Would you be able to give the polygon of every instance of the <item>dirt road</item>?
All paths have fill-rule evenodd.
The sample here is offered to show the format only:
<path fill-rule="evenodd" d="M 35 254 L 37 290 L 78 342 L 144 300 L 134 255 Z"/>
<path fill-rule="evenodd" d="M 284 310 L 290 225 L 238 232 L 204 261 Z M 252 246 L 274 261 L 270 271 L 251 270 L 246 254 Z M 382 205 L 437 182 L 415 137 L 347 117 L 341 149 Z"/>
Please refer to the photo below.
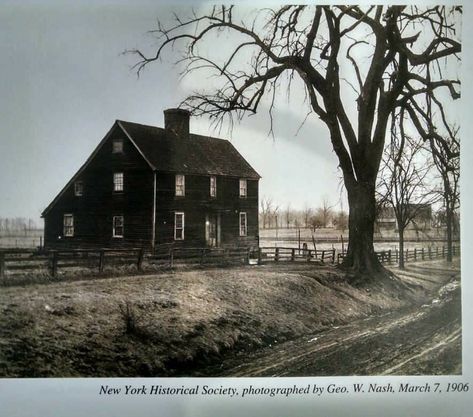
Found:
<path fill-rule="evenodd" d="M 356 321 L 348 325 L 334 327 L 330 330 L 265 348 L 254 354 L 244 356 L 237 356 L 223 362 L 218 372 L 214 367 L 203 371 L 202 375 L 208 374 L 226 376 L 282 376 L 369 375 L 389 374 L 394 375 L 461 374 L 461 305 L 459 273 L 455 273 L 446 285 L 442 286 L 431 303 L 376 317 Z"/>

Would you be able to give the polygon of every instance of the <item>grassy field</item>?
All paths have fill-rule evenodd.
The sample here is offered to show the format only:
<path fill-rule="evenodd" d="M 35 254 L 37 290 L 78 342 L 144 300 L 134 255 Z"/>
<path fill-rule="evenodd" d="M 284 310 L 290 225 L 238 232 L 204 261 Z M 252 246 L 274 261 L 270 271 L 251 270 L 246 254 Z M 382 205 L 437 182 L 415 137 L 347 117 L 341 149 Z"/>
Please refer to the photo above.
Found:
<path fill-rule="evenodd" d="M 33 249 L 39 247 L 42 243 L 43 236 L 43 232 L 42 228 L 37 230 L 31 230 L 23 232 L 0 232 L 0 248 L 29 248 Z"/>
<path fill-rule="evenodd" d="M 299 235 L 301 247 L 305 242 L 309 249 L 314 249 L 314 240 L 318 250 L 326 250 L 331 249 L 342 250 L 342 239 L 345 251 L 347 249 L 348 235 L 348 230 L 342 231 L 335 228 L 323 228 L 313 231 L 309 228 L 294 228 L 264 229 L 260 228 L 259 232 L 260 238 L 260 246 L 265 247 L 299 247 Z M 405 233 L 405 241 L 404 245 L 405 249 L 436 247 L 441 247 L 447 243 L 442 240 L 445 234 L 442 230 L 434 229 L 418 233 L 414 230 L 409 229 Z M 374 246 L 376 251 L 391 250 L 398 249 L 398 234 L 393 230 L 385 230 L 380 233 L 375 233 L 374 237 L 375 241 Z"/>
<path fill-rule="evenodd" d="M 424 301 L 438 283 L 405 275 L 404 282 L 393 280 L 371 283 L 369 287 L 357 288 L 350 285 L 336 268 L 301 264 L 287 264 L 187 271 L 154 275 L 56 283 L 5 288 L 0 293 L 0 377 L 130 376 L 199 376 L 199 367 L 217 363 L 225 356 L 269 346 L 306 334 L 328 329 L 339 324 Z"/>

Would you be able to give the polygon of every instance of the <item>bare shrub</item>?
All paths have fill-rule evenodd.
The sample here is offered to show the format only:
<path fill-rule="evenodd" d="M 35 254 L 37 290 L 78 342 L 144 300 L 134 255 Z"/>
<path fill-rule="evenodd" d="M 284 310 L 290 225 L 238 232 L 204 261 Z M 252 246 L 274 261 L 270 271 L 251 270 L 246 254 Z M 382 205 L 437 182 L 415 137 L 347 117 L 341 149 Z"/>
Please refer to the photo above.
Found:
<path fill-rule="evenodd" d="M 130 301 L 127 300 L 119 304 L 120 315 L 122 319 L 124 326 L 126 334 L 136 334 L 140 333 L 138 327 L 138 323 L 139 319 L 136 308 Z"/>

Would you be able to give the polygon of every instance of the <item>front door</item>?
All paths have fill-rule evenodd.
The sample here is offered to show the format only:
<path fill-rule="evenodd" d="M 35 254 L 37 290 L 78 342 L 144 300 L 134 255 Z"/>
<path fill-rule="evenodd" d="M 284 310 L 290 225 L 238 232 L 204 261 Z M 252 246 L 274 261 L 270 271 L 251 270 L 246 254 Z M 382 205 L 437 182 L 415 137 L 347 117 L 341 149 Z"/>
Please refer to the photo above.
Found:
<path fill-rule="evenodd" d="M 207 246 L 212 247 L 217 247 L 219 242 L 218 241 L 218 219 L 216 215 L 206 215 L 205 229 L 206 237 L 206 242 Z"/>

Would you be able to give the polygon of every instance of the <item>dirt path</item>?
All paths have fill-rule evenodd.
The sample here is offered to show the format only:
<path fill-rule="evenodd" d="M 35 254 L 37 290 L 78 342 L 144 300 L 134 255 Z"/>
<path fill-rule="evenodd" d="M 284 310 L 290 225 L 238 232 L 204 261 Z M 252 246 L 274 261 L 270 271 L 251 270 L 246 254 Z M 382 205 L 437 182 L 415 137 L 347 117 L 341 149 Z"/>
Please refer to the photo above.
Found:
<path fill-rule="evenodd" d="M 227 376 L 304 376 L 396 374 L 400 375 L 433 374 L 461 374 L 461 304 L 459 272 L 452 275 L 450 282 L 443 286 L 431 303 L 371 318 L 356 321 L 348 325 L 340 326 L 324 332 L 304 336 L 292 341 L 268 347 L 250 355 L 235 357 L 223 362 L 218 370 L 214 367 L 204 370 L 200 375 Z M 427 270 L 421 266 L 415 266 L 405 273 L 428 279 Z"/>

